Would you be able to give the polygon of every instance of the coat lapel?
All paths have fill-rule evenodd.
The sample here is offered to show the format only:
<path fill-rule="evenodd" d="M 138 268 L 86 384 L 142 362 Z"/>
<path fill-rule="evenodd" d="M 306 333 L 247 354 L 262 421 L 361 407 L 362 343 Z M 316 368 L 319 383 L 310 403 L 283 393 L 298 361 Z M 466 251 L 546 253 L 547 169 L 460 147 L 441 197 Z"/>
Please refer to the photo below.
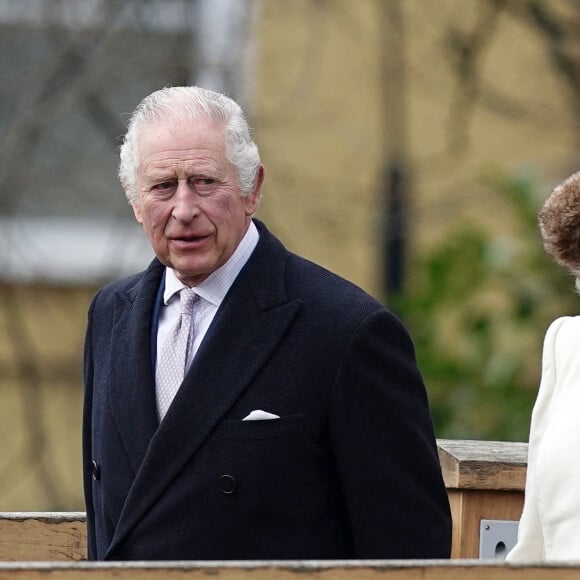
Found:
<path fill-rule="evenodd" d="M 163 268 L 161 264 L 155 261 L 146 272 L 138 284 L 126 293 L 118 296 L 114 315 L 115 319 L 111 344 L 111 359 L 113 366 L 110 381 L 110 402 L 116 426 L 136 474 L 144 458 L 151 439 L 158 426 L 155 403 L 154 376 L 151 363 L 151 331 L 154 307 Z"/>
<path fill-rule="evenodd" d="M 285 249 L 259 224 L 261 239 L 252 257 L 230 290 L 200 347 L 194 362 L 163 421 L 154 435 L 123 508 L 114 538 L 105 557 L 109 555 L 163 492 L 245 390 L 251 386 L 252 381 L 287 331 L 299 308 L 298 301 L 288 301 L 284 287 Z"/>

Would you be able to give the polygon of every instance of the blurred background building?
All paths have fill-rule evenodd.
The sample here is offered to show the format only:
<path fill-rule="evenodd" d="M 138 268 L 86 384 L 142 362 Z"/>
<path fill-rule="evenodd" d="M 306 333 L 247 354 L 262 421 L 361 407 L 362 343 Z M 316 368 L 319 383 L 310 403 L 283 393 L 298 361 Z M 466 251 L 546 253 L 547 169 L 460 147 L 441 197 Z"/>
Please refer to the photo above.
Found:
<path fill-rule="evenodd" d="M 165 85 L 197 84 L 233 95 L 248 111 L 266 169 L 265 195 L 258 215 L 292 249 L 354 281 L 395 310 L 411 330 L 431 399 L 438 437 L 525 440 L 539 374 L 541 341 L 548 320 L 560 314 L 574 314 L 578 306 L 570 280 L 543 256 L 535 226 L 536 211 L 550 189 L 579 167 L 578 151 L 580 108 L 580 3 L 576 0 L 243 0 L 0 0 L 0 291 L 0 511 L 83 509 L 80 476 L 81 362 L 84 326 L 90 297 L 102 283 L 146 267 L 152 255 L 116 180 L 117 152 L 127 117 L 144 95 Z"/>

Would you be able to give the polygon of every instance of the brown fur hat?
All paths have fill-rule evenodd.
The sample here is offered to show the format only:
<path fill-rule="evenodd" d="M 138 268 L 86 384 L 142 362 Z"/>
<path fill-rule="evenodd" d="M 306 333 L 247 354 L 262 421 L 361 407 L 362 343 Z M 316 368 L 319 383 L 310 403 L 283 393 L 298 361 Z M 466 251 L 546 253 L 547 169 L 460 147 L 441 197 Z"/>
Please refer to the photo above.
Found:
<path fill-rule="evenodd" d="M 545 251 L 559 264 L 565 267 L 575 276 L 580 276 L 580 171 L 568 178 L 554 189 L 545 201 L 538 215 L 538 222 Z"/>

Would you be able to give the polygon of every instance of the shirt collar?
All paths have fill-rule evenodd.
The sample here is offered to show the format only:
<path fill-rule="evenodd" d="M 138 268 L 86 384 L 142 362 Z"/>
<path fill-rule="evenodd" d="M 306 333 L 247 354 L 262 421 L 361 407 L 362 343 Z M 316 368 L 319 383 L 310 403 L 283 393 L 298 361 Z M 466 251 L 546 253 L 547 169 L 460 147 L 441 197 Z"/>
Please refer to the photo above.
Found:
<path fill-rule="evenodd" d="M 259 233 L 253 221 L 251 221 L 247 231 L 230 258 L 220 267 L 194 288 L 199 296 L 216 306 L 220 305 L 239 273 L 250 257 L 259 240 Z M 163 297 L 163 301 L 166 306 L 175 294 L 182 290 L 186 285 L 178 279 L 173 269 L 166 267 L 165 286 Z"/>

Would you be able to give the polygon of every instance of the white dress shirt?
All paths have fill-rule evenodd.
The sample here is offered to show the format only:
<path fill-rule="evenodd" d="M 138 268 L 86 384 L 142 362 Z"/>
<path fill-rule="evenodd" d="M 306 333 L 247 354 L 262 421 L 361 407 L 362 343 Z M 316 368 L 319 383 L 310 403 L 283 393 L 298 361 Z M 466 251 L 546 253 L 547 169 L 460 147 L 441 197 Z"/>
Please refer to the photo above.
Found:
<path fill-rule="evenodd" d="M 197 297 L 193 307 L 193 314 L 191 330 L 192 334 L 191 348 L 188 353 L 187 368 L 191 364 L 219 307 L 239 273 L 250 257 L 259 240 L 259 234 L 255 225 L 252 221 L 250 226 L 234 252 L 227 262 L 194 287 Z M 177 278 L 175 271 L 170 268 L 166 268 L 165 277 L 165 289 L 159 319 L 157 338 L 157 353 L 161 352 L 161 347 L 174 323 L 181 316 L 179 302 L 177 294 L 186 285 Z"/>

